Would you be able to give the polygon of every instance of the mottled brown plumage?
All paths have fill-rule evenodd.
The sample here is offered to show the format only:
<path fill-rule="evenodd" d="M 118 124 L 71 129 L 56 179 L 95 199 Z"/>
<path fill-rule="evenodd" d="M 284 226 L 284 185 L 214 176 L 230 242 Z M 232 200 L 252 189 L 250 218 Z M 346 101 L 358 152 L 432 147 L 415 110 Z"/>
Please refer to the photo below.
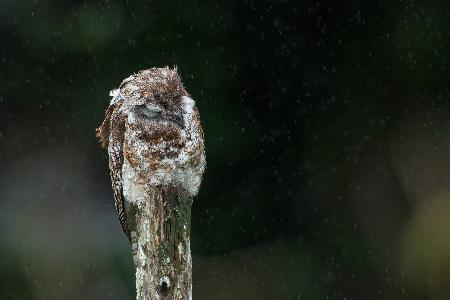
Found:
<path fill-rule="evenodd" d="M 166 67 L 141 71 L 129 77 L 123 81 L 118 90 L 112 91 L 113 100 L 105 113 L 105 119 L 102 124 L 97 130 L 97 135 L 102 146 L 108 149 L 110 172 L 116 207 L 120 223 L 124 232 L 131 241 L 131 235 L 132 230 L 126 220 L 126 209 L 127 201 L 139 206 L 139 200 L 131 196 L 138 189 L 143 191 L 153 186 L 171 186 L 182 191 L 191 196 L 196 194 L 201 181 L 201 177 L 205 166 L 203 134 L 200 124 L 199 114 L 194 102 L 184 88 L 176 69 L 170 69 Z"/>

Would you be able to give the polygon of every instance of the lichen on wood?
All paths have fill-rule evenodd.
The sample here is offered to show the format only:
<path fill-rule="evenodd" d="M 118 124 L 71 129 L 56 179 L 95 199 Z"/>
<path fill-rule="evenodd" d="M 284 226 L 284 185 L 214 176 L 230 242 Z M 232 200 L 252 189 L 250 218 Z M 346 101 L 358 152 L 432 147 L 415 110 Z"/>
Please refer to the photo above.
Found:
<path fill-rule="evenodd" d="M 190 299 L 192 291 L 192 266 L 190 248 L 190 220 L 191 198 L 181 191 L 163 187 L 153 189 L 148 193 L 149 199 L 141 209 L 133 209 L 137 229 L 132 234 L 134 256 L 133 258 L 136 269 L 136 286 L 138 299 Z"/>

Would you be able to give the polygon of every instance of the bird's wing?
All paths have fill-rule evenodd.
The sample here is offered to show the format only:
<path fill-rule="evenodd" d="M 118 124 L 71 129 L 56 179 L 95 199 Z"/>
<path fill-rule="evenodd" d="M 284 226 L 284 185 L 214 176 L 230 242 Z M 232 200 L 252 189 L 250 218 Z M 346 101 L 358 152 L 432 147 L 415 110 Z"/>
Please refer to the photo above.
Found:
<path fill-rule="evenodd" d="M 109 143 L 108 147 L 110 175 L 111 177 L 113 193 L 114 193 L 115 205 L 121 226 L 126 236 L 130 241 L 130 234 L 127 223 L 123 191 L 122 169 L 123 161 L 123 149 L 125 126 L 125 117 L 119 109 L 122 103 L 120 102 L 113 104 L 115 107 L 111 113 L 109 131 Z"/>

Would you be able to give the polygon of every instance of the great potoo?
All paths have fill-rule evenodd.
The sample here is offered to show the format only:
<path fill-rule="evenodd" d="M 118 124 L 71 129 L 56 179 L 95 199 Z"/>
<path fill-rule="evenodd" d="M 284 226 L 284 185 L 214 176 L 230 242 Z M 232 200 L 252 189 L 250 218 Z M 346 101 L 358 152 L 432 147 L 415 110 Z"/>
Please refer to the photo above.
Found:
<path fill-rule="evenodd" d="M 194 102 L 183 86 L 176 68 L 172 69 L 165 67 L 146 70 L 141 71 L 125 79 L 118 88 L 110 92 L 112 99 L 106 112 L 104 122 L 97 130 L 97 134 L 103 147 L 107 148 L 109 155 L 109 166 L 116 207 L 122 229 L 130 240 L 131 229 L 127 221 L 126 205 L 128 201 L 137 207 L 142 207 L 145 198 L 145 191 L 152 187 L 172 188 L 177 189 L 191 197 L 197 194 L 205 166 L 204 140 L 198 111 Z"/>

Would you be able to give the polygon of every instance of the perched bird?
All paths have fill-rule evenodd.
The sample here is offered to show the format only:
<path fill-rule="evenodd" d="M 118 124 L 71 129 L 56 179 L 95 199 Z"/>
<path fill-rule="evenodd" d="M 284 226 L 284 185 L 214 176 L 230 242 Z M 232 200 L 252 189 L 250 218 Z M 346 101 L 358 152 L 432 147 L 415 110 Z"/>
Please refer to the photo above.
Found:
<path fill-rule="evenodd" d="M 205 165 L 204 140 L 198 111 L 194 102 L 183 86 L 176 68 L 172 69 L 165 67 L 146 70 L 141 71 L 125 79 L 118 88 L 110 92 L 112 99 L 105 114 L 105 118 L 102 124 L 97 130 L 97 135 L 103 147 L 107 148 L 109 156 L 109 165 L 116 208 L 121 226 L 130 241 L 132 228 L 127 220 L 126 206 L 130 203 L 139 208 L 143 206 L 146 200 L 145 193 L 152 188 L 172 188 L 190 197 L 197 195 Z"/>

